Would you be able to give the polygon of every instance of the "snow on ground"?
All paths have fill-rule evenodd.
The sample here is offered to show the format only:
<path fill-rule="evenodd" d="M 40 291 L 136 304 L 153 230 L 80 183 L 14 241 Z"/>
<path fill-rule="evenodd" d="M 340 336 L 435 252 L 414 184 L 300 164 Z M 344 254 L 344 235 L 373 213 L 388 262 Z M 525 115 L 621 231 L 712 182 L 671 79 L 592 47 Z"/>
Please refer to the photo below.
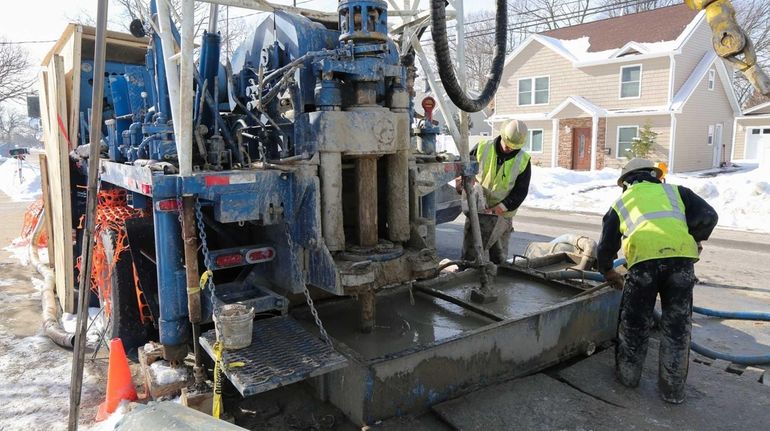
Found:
<path fill-rule="evenodd" d="M 0 164 L 0 190 L 9 196 L 14 201 L 22 201 L 33 200 L 39 196 L 41 192 L 40 172 L 39 167 L 32 165 L 28 162 L 22 162 L 21 167 L 21 176 L 19 170 L 19 161 L 11 158 L 6 160 Z"/>
<path fill-rule="evenodd" d="M 686 186 L 706 200 L 716 209 L 720 217 L 719 226 L 754 231 L 770 232 L 770 224 L 765 220 L 770 212 L 770 172 L 766 172 L 753 165 L 747 165 L 741 169 L 731 173 L 718 173 L 711 171 L 667 175 L 667 183 Z M 542 168 L 533 166 L 532 178 L 529 195 L 524 203 L 525 207 L 604 214 L 620 195 L 621 191 L 616 184 L 620 171 L 616 169 L 605 169 L 593 172 L 573 171 L 561 168 Z"/>

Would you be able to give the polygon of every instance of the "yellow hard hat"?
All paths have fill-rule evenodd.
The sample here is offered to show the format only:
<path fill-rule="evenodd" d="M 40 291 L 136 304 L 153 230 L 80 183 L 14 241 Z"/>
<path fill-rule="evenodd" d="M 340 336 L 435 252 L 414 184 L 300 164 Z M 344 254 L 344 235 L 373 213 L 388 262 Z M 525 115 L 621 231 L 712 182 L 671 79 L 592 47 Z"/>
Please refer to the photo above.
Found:
<path fill-rule="evenodd" d="M 660 179 L 663 173 L 661 169 L 652 162 L 648 160 L 639 158 L 633 158 L 622 168 L 620 177 L 619 177 L 617 182 L 618 186 L 622 187 L 626 177 L 633 172 L 642 171 L 647 171 L 656 178 Z"/>
<path fill-rule="evenodd" d="M 526 143 L 528 130 L 525 124 L 518 120 L 511 120 L 501 129 L 501 140 L 504 146 L 514 150 L 522 149 Z"/>

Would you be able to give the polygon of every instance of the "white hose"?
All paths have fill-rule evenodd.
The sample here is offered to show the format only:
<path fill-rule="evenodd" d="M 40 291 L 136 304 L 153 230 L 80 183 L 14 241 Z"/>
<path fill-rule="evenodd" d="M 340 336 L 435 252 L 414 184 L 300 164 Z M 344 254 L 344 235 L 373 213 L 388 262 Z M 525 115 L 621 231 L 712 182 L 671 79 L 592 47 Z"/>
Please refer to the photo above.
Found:
<path fill-rule="evenodd" d="M 43 288 L 41 298 L 43 325 L 43 329 L 45 333 L 53 342 L 62 347 L 68 348 L 72 348 L 74 344 L 74 334 L 66 332 L 62 327 L 59 320 L 58 311 L 58 304 L 55 291 L 55 274 L 52 268 L 48 265 L 41 262 L 39 257 L 37 244 L 42 230 L 45 208 L 44 208 L 32 233 L 28 247 L 28 254 L 32 265 L 43 278 Z M 53 239 L 49 237 L 49 241 Z"/>

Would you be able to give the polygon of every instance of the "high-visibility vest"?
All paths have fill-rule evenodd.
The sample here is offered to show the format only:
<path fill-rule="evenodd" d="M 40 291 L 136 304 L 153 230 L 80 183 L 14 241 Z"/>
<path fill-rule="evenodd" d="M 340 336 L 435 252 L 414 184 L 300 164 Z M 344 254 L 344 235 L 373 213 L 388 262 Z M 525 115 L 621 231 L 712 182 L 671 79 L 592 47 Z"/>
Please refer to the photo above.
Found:
<path fill-rule="evenodd" d="M 530 155 L 523 150 L 519 150 L 516 156 L 504 162 L 498 170 L 497 159 L 497 152 L 495 148 L 495 140 L 480 142 L 477 147 L 476 158 L 479 164 L 479 171 L 476 176 L 478 182 L 482 185 L 487 206 L 490 208 L 502 202 L 508 195 L 515 185 L 519 175 L 524 172 L 530 159 Z M 509 218 L 516 214 L 516 210 L 504 212 L 502 215 Z"/>
<path fill-rule="evenodd" d="M 697 243 L 689 233 L 685 213 L 685 208 L 677 187 L 669 184 L 660 184 L 648 182 L 640 182 L 629 186 L 620 198 L 611 206 L 620 219 L 620 231 L 623 235 L 622 246 L 629 268 L 637 263 L 649 260 L 675 257 L 698 258 Z"/>

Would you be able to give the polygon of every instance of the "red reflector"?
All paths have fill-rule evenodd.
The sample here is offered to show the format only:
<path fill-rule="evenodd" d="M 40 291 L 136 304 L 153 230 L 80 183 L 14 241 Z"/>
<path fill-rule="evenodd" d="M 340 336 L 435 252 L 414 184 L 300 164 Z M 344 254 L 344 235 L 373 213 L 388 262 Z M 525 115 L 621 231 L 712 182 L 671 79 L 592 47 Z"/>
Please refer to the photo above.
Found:
<path fill-rule="evenodd" d="M 156 211 L 166 212 L 177 211 L 179 208 L 177 199 L 166 199 L 164 200 L 156 201 L 155 205 Z"/>
<path fill-rule="evenodd" d="M 246 262 L 251 264 L 256 263 L 264 262 L 273 260 L 275 256 L 275 250 L 270 247 L 265 247 L 256 249 L 249 250 L 246 254 Z"/>
<path fill-rule="evenodd" d="M 243 257 L 239 254 L 228 254 L 224 255 L 221 255 L 215 258 L 215 265 L 220 268 L 241 265 L 243 262 Z"/>
<path fill-rule="evenodd" d="M 205 182 L 206 186 L 225 185 L 229 185 L 230 181 L 229 180 L 229 176 L 208 176 L 205 178 Z"/>
<path fill-rule="evenodd" d="M 140 184 L 140 189 L 142 194 L 151 194 L 152 192 L 152 186 L 149 184 Z"/>

